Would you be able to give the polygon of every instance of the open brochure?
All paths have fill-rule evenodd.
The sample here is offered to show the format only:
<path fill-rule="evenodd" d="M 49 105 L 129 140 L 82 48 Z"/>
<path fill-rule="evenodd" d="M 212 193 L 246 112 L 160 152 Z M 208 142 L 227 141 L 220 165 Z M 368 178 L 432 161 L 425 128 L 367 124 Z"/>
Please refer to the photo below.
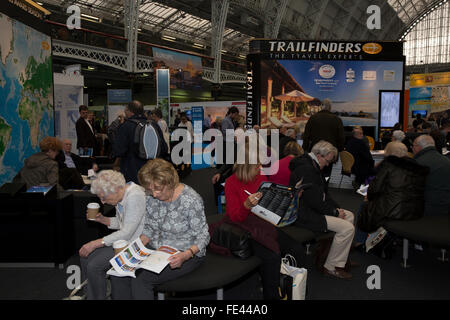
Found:
<path fill-rule="evenodd" d="M 368 235 L 368 237 L 365 243 L 366 251 L 367 252 L 370 250 L 380 242 L 386 236 L 387 232 L 383 227 L 380 227 L 374 232 Z"/>
<path fill-rule="evenodd" d="M 130 276 L 135 278 L 135 270 L 142 268 L 159 274 L 169 263 L 169 257 L 179 252 L 177 249 L 167 246 L 162 246 L 156 250 L 152 250 L 145 247 L 139 238 L 138 238 L 130 244 L 118 254 L 116 255 L 109 261 L 112 267 L 107 273 L 107 274 L 121 277 Z"/>

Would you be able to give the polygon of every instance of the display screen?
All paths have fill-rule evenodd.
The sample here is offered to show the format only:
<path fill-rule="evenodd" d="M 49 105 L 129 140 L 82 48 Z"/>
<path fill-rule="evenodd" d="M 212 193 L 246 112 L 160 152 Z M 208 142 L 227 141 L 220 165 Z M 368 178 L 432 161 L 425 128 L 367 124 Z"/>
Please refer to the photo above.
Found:
<path fill-rule="evenodd" d="M 401 91 L 380 91 L 380 127 L 387 128 L 394 127 L 394 125 L 400 121 L 401 103 Z"/>
<path fill-rule="evenodd" d="M 422 118 L 425 118 L 427 115 L 427 110 L 413 110 L 412 113 L 412 117 L 415 118 L 417 114 L 420 114 Z"/>

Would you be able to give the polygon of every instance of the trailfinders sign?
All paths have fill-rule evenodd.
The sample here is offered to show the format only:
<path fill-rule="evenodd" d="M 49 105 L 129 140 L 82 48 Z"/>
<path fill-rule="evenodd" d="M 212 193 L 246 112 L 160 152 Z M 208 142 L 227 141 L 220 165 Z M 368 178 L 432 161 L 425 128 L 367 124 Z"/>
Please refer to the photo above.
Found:
<path fill-rule="evenodd" d="M 314 60 L 403 60 L 403 42 L 372 42 L 368 41 L 364 42 L 332 41 L 293 40 L 254 40 L 250 42 L 250 53 L 257 53 L 262 55 L 262 58 L 269 59 L 291 59 Z"/>

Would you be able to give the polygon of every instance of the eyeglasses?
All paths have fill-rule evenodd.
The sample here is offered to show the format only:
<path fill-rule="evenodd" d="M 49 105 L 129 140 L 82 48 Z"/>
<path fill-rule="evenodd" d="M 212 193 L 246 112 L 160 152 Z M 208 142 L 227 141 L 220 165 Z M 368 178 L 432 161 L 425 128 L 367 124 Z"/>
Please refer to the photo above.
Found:
<path fill-rule="evenodd" d="M 146 195 L 154 196 L 155 194 L 159 194 L 163 192 L 165 188 L 165 186 L 158 186 L 160 187 L 151 188 L 149 187 L 145 188 L 145 191 Z"/>

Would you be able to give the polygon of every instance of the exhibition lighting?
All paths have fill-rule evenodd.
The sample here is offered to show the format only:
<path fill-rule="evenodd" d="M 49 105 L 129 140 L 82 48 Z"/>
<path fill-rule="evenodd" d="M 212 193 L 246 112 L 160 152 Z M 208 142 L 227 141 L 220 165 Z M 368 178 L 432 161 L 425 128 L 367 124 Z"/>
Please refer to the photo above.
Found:
<path fill-rule="evenodd" d="M 81 16 L 87 18 L 92 19 L 97 21 L 101 20 L 97 17 L 81 13 Z"/>
<path fill-rule="evenodd" d="M 171 36 L 165 35 L 164 34 L 161 38 L 164 40 L 171 41 L 175 41 L 176 39 L 176 38 Z"/>

